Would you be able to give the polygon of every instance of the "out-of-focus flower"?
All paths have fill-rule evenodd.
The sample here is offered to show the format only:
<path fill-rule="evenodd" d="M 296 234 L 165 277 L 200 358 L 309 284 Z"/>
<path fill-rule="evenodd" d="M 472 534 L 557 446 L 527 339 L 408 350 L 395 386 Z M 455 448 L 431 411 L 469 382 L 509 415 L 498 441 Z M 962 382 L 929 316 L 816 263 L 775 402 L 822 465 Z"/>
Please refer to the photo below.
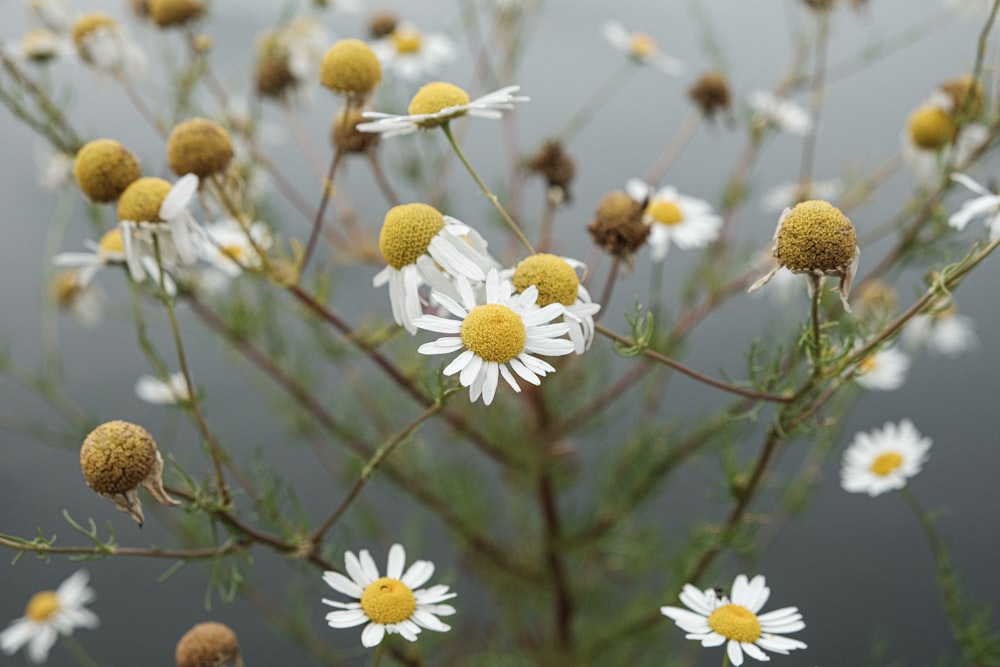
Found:
<path fill-rule="evenodd" d="M 37 177 L 38 184 L 43 188 L 50 191 L 60 191 L 74 182 L 74 167 L 75 157 L 71 154 L 55 149 L 40 149 L 36 154 L 38 168 Z"/>
<path fill-rule="evenodd" d="M 649 34 L 642 32 L 630 32 L 619 22 L 606 22 L 603 27 L 603 33 L 606 40 L 634 61 L 641 64 L 650 65 L 669 75 L 678 76 L 684 73 L 685 69 L 684 63 L 678 59 L 663 53 L 656 41 Z"/>
<path fill-rule="evenodd" d="M 688 90 L 689 97 L 710 121 L 720 112 L 728 114 L 731 106 L 731 91 L 727 80 L 723 72 L 714 70 L 703 73 L 695 83 Z"/>
<path fill-rule="evenodd" d="M 668 186 L 657 190 L 637 179 L 630 179 L 626 185 L 626 190 L 637 202 L 644 203 L 643 221 L 651 227 L 649 241 L 652 261 L 663 261 L 672 243 L 684 250 L 705 247 L 717 238 L 722 224 L 722 217 L 716 214 L 708 202 L 679 194 L 676 188 Z"/>
<path fill-rule="evenodd" d="M 566 151 L 561 142 L 557 140 L 548 140 L 542 146 L 529 160 L 527 167 L 531 172 L 536 173 L 543 177 L 546 181 L 549 200 L 559 204 L 563 203 L 571 199 L 570 186 L 576 172 L 576 166 L 573 160 Z"/>
<path fill-rule="evenodd" d="M 170 374 L 166 380 L 150 375 L 143 375 L 136 381 L 135 390 L 137 397 L 146 402 L 159 405 L 174 405 L 189 402 L 191 398 L 189 393 L 187 384 L 183 373 L 178 372 Z"/>
<path fill-rule="evenodd" d="M 602 248 L 611 255 L 626 262 L 630 267 L 633 254 L 647 241 L 651 233 L 651 226 L 642 221 L 646 202 L 637 201 L 625 191 L 617 190 L 603 196 L 596 206 L 594 217 L 587 228 L 595 244 Z"/>
<path fill-rule="evenodd" d="M 917 183 L 925 187 L 934 187 L 940 184 L 944 174 L 942 169 L 950 167 L 962 168 L 987 139 L 987 130 L 985 126 L 975 123 L 969 123 L 959 126 L 956 117 L 957 110 L 955 94 L 940 87 L 923 103 L 911 112 L 901 136 L 902 155 Z"/>
<path fill-rule="evenodd" d="M 319 76 L 321 84 L 333 92 L 343 95 L 355 106 L 363 107 L 382 79 L 382 69 L 377 57 L 369 45 L 358 39 L 340 39 L 324 53 L 320 63 Z"/>
<path fill-rule="evenodd" d="M 950 297 L 938 304 L 929 312 L 916 315 L 904 328 L 902 338 L 904 345 L 912 351 L 925 347 L 933 352 L 949 356 L 955 356 L 975 347 L 979 343 L 975 330 L 975 321 L 971 318 L 958 313 L 957 307 Z"/>
<path fill-rule="evenodd" d="M 443 34 L 422 32 L 410 24 L 399 22 L 389 34 L 374 42 L 371 47 L 385 70 L 406 81 L 417 81 L 435 75 L 446 65 L 455 60 L 456 50 L 453 41 Z"/>
<path fill-rule="evenodd" d="M 81 191 L 92 201 L 98 203 L 109 203 L 119 198 L 126 188 L 141 176 L 141 164 L 137 157 L 120 143 L 111 139 L 97 139 L 87 143 L 77 153 L 74 164 L 74 174 Z"/>
<path fill-rule="evenodd" d="M 785 654 L 792 650 L 807 648 L 805 643 L 781 635 L 805 629 L 805 625 L 797 608 L 789 607 L 757 615 L 769 598 L 770 592 L 762 575 L 755 576 L 751 581 L 741 574 L 735 578 L 732 588 L 732 602 L 725 594 L 713 589 L 700 590 L 688 583 L 684 587 L 679 597 L 686 608 L 666 606 L 660 608 L 661 613 L 673 620 L 678 627 L 687 632 L 686 638 L 698 641 L 706 648 L 725 644 L 729 662 L 738 667 L 744 663 L 744 654 L 760 661 L 770 661 L 764 650 Z"/>
<path fill-rule="evenodd" d="M 854 378 L 857 383 L 866 389 L 888 391 L 897 389 L 905 382 L 907 373 L 911 365 L 911 361 L 908 355 L 893 348 L 889 347 L 880 349 L 866 357 L 857 365 Z"/>
<path fill-rule="evenodd" d="M 51 649 L 60 635 L 71 635 L 78 628 L 94 629 L 100 624 L 96 614 L 84 606 L 96 599 L 95 591 L 88 586 L 89 574 L 84 570 L 79 570 L 62 582 L 55 591 L 41 591 L 32 596 L 28 603 L 23 616 L 13 621 L 0 635 L 0 647 L 5 655 L 11 655 L 25 647 L 27 660 L 35 665 L 45 662 Z"/>
<path fill-rule="evenodd" d="M 813 124 L 812 118 L 806 109 L 794 101 L 778 97 L 767 91 L 759 90 L 751 93 L 748 98 L 748 102 L 754 113 L 754 118 L 760 123 L 767 125 L 773 125 L 783 132 L 792 134 L 805 135 L 811 131 Z"/>
<path fill-rule="evenodd" d="M 102 291 L 95 285 L 89 282 L 84 282 L 81 276 L 83 269 L 65 269 L 56 274 L 53 281 L 52 292 L 57 306 L 82 325 L 89 327 L 95 326 L 101 319 L 106 299 Z"/>
<path fill-rule="evenodd" d="M 231 628 L 219 622 L 203 622 L 195 625 L 182 636 L 175 648 L 175 662 L 178 667 L 243 667 L 243 663 L 237 637 Z"/>
<path fill-rule="evenodd" d="M 20 41 L 9 47 L 3 47 L 9 56 L 17 60 L 38 63 L 48 63 L 58 59 L 69 57 L 73 55 L 73 45 L 66 37 L 46 28 L 28 31 Z"/>
<path fill-rule="evenodd" d="M 822 181 L 814 181 L 804 186 L 797 182 L 781 183 L 770 188 L 765 192 L 760 201 L 760 209 L 767 213 L 778 213 L 803 201 L 814 199 L 829 201 L 836 201 L 843 192 L 843 184 L 838 178 Z"/>
<path fill-rule="evenodd" d="M 450 630 L 450 626 L 442 622 L 438 617 L 452 615 L 456 610 L 450 605 L 442 603 L 457 596 L 444 585 L 420 588 L 429 581 L 435 570 L 431 561 L 415 561 L 404 571 L 406 550 L 399 544 L 393 544 L 389 551 L 385 577 L 380 576 L 378 568 L 367 550 L 361 550 L 357 556 L 349 551 L 344 554 L 347 576 L 333 571 L 324 572 L 323 579 L 334 590 L 358 601 L 345 603 L 323 598 L 323 603 L 339 610 L 327 613 L 326 620 L 331 628 L 348 628 L 366 624 L 361 636 L 363 646 L 373 647 L 381 643 L 386 634 L 397 634 L 409 641 L 416 641 L 418 634 L 424 629 L 442 632 Z"/>
<path fill-rule="evenodd" d="M 141 48 L 127 36 L 122 27 L 112 17 L 100 12 L 93 12 L 80 17 L 74 24 L 72 30 L 72 38 L 78 54 L 82 60 L 100 72 L 116 77 L 124 76 L 133 77 L 142 76 L 146 70 L 146 57 Z"/>
<path fill-rule="evenodd" d="M 811 297 L 815 286 L 821 282 L 823 277 L 839 277 L 838 289 L 845 310 L 850 311 L 848 299 L 860 252 L 853 223 L 839 209 L 824 201 L 810 200 L 785 210 L 780 217 L 775 231 L 772 252 L 778 263 L 770 272 L 751 286 L 748 291 L 752 292 L 764 285 L 784 266 L 794 273 L 806 274 L 812 277 L 808 282 Z"/>
<path fill-rule="evenodd" d="M 30 0 L 28 4 L 31 14 L 47 28 L 57 33 L 65 33 L 71 25 L 71 13 L 66 0 Z"/>
<path fill-rule="evenodd" d="M 928 457 L 931 440 L 921 435 L 910 420 L 904 419 L 898 425 L 888 422 L 880 429 L 876 429 L 869 433 L 858 433 L 844 455 L 841 473 L 841 483 L 844 490 L 854 493 L 865 493 L 876 496 L 889 491 L 903 488 L 909 478 L 917 474 Z"/>
<path fill-rule="evenodd" d="M 267 226 L 261 222 L 250 223 L 246 230 L 238 221 L 227 218 L 204 226 L 198 247 L 200 256 L 216 268 L 231 278 L 239 276 L 244 268 L 258 268 L 262 260 L 257 250 L 265 251 L 271 247 L 272 239 Z"/>
<path fill-rule="evenodd" d="M 78 269 L 78 279 L 81 284 L 85 285 L 89 284 L 100 269 L 109 264 L 125 263 L 125 252 L 120 228 L 116 227 L 104 234 L 98 243 L 88 240 L 84 241 L 84 245 L 93 251 L 89 253 L 71 252 L 61 253 L 53 257 L 53 262 L 56 266 L 74 268 Z"/>
<path fill-rule="evenodd" d="M 512 295 L 513 285 L 499 279 L 497 271 L 491 269 L 486 278 L 484 301 L 480 303 L 468 281 L 463 277 L 456 279 L 460 302 L 441 292 L 432 292 L 432 298 L 458 319 L 450 319 L 426 314 L 413 320 L 416 327 L 446 335 L 433 342 L 420 345 L 418 353 L 432 355 L 460 352 L 442 371 L 445 376 L 458 374 L 461 385 L 470 389 L 470 401 L 476 402 L 481 395 L 486 406 L 492 403 L 501 376 L 518 393 L 520 388 L 511 371 L 532 384 L 539 385 L 542 377 L 556 369 L 534 355 L 559 356 L 572 353 L 576 346 L 570 341 L 560 337 L 571 329 L 567 323 L 549 324 L 553 320 L 565 313 L 565 307 L 557 302 L 538 308 L 538 287 L 530 286 L 519 294 Z"/>
<path fill-rule="evenodd" d="M 370 111 L 363 114 L 372 121 L 357 126 L 358 131 L 377 132 L 386 137 L 408 134 L 417 130 L 438 127 L 456 118 L 466 115 L 490 119 L 501 119 L 503 111 L 513 109 L 516 103 L 529 101 L 528 97 L 515 95 L 520 86 L 508 86 L 471 101 L 467 93 L 459 87 L 443 82 L 432 82 L 422 87 L 409 102 L 408 115 L 396 115 Z"/>
<path fill-rule="evenodd" d="M 982 217 L 989 231 L 989 240 L 993 241 L 1000 236 L 1000 195 L 991 192 L 974 180 L 963 174 L 953 173 L 950 178 L 964 186 L 979 196 L 963 203 L 959 210 L 951 214 L 948 219 L 948 224 L 958 230 L 963 230 L 968 223 L 975 218 Z"/>

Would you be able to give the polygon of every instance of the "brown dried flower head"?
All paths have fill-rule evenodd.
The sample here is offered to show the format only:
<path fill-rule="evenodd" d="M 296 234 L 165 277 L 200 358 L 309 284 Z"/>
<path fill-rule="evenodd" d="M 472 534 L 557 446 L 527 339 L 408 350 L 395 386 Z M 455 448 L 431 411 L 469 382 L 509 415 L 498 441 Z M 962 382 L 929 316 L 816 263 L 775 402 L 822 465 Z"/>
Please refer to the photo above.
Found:
<path fill-rule="evenodd" d="M 181 25 L 201 17 L 205 8 L 202 0 L 148 0 L 148 11 L 151 18 L 158 26 L 163 28 Z"/>
<path fill-rule="evenodd" d="M 373 39 L 381 39 L 389 36 L 394 32 L 399 22 L 398 16 L 393 12 L 386 10 L 381 10 L 374 13 L 369 19 L 367 28 L 369 36 Z"/>
<path fill-rule="evenodd" d="M 80 188 L 90 200 L 99 203 L 107 203 L 119 198 L 123 191 L 141 175 L 141 166 L 137 157 L 117 141 L 109 139 L 98 139 L 85 144 L 77 154 L 74 166 L 74 174 Z"/>
<path fill-rule="evenodd" d="M 243 667 L 238 641 L 235 633 L 226 625 L 216 622 L 205 622 L 194 625 L 178 642 L 175 652 L 176 667 Z"/>
<path fill-rule="evenodd" d="M 339 151 L 351 153 L 365 153 L 377 144 L 381 135 L 377 133 L 361 132 L 356 129 L 358 124 L 366 121 L 359 109 L 344 107 L 337 113 L 332 123 L 331 132 L 331 138 L 334 145 Z"/>
<path fill-rule="evenodd" d="M 984 95 L 982 85 L 969 75 L 965 74 L 948 80 L 939 85 L 939 90 L 950 98 L 952 106 L 953 114 L 962 113 L 965 104 L 964 113 L 968 118 L 978 118 L 983 112 Z"/>
<path fill-rule="evenodd" d="M 549 195 L 561 203 L 571 198 L 569 187 L 575 175 L 576 168 L 574 162 L 563 148 L 562 144 L 557 140 L 549 140 L 532 156 L 528 164 L 529 170 L 540 175 L 545 179 L 550 192 Z"/>
<path fill-rule="evenodd" d="M 604 196 L 598 203 L 593 220 L 587 227 L 595 243 L 611 255 L 628 260 L 646 241 L 650 233 L 650 226 L 643 222 L 644 203 L 637 201 L 623 191 L 614 191 Z"/>
<path fill-rule="evenodd" d="M 689 96 L 707 118 L 711 119 L 720 111 L 725 112 L 729 110 L 731 105 L 731 92 L 725 75 L 719 71 L 714 70 L 703 73 L 688 92 Z"/>
<path fill-rule="evenodd" d="M 169 136 L 167 143 L 167 157 L 171 170 L 178 175 L 193 173 L 202 178 L 208 175 L 224 171 L 233 157 L 233 145 L 229 134 L 219 123 L 203 118 L 193 118 L 176 125 Z"/>

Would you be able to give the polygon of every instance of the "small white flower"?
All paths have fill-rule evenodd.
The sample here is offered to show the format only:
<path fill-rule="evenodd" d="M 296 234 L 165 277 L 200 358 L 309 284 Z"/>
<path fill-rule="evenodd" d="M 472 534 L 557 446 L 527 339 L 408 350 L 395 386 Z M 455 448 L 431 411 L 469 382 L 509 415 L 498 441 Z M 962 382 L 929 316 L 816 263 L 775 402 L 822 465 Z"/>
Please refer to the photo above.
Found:
<path fill-rule="evenodd" d="M 271 248 L 272 240 L 267 226 L 261 222 L 253 222 L 245 229 L 235 220 L 228 218 L 206 225 L 202 228 L 204 233 L 199 240 L 198 247 L 200 256 L 221 272 L 232 278 L 240 275 L 244 267 L 256 268 L 261 264 L 258 249 L 265 250 Z"/>
<path fill-rule="evenodd" d="M 407 81 L 417 81 L 435 75 L 446 65 L 455 60 L 456 50 L 453 41 L 443 34 L 422 32 L 412 25 L 403 23 L 398 25 L 389 35 L 374 42 L 371 47 L 384 69 Z"/>
<path fill-rule="evenodd" d="M 163 199 L 158 212 L 161 222 L 145 220 L 120 220 L 125 259 L 132 277 L 136 282 L 142 282 L 150 271 L 150 261 L 155 268 L 156 263 L 153 238 L 155 236 L 159 245 L 161 260 L 165 266 L 170 267 L 176 263 L 191 265 L 197 261 L 198 238 L 203 232 L 187 209 L 198 189 L 199 179 L 195 174 L 189 173 L 177 180 Z M 129 187 L 137 186 L 144 178 Z"/>
<path fill-rule="evenodd" d="M 836 179 L 817 181 L 807 184 L 804 189 L 799 182 L 789 182 L 776 185 L 766 191 L 760 201 L 760 209 L 766 213 L 779 213 L 786 208 L 791 208 L 802 201 L 816 199 L 834 202 L 843 194 L 843 185 L 841 181 Z"/>
<path fill-rule="evenodd" d="M 19 61 L 27 61 L 37 63 L 48 63 L 55 60 L 68 58 L 74 55 L 73 45 L 66 37 L 46 28 L 29 31 L 17 44 L 10 46 L 4 46 L 4 51 L 12 58 Z"/>
<path fill-rule="evenodd" d="M 905 381 L 907 373 L 911 365 L 911 361 L 908 355 L 893 348 L 889 347 L 878 350 L 861 361 L 857 366 L 855 372 L 855 381 L 865 389 L 874 390 L 890 391 L 900 388 Z"/>
<path fill-rule="evenodd" d="M 556 369 L 534 355 L 559 356 L 571 353 L 576 349 L 571 341 L 559 337 L 571 330 L 567 323 L 548 324 L 564 313 L 566 308 L 560 303 L 553 303 L 541 308 L 537 307 L 538 290 L 534 285 L 512 297 L 513 285 L 500 281 L 497 271 L 491 269 L 486 278 L 484 303 L 479 303 L 468 281 L 463 276 L 456 279 L 460 302 L 441 292 L 432 292 L 432 298 L 458 319 L 449 319 L 427 314 L 414 320 L 416 327 L 447 335 L 417 348 L 419 353 L 431 355 L 461 352 L 443 370 L 445 376 L 458 374 L 461 385 L 470 389 L 470 399 L 474 402 L 482 396 L 484 404 L 489 405 L 493 399 L 501 376 L 514 391 L 520 392 L 520 388 L 511 371 L 532 384 L 539 385 L 541 377 Z"/>
<path fill-rule="evenodd" d="M 374 120 L 357 125 L 357 131 L 381 133 L 385 137 L 398 136 L 443 125 L 453 119 L 466 115 L 489 119 L 501 119 L 503 111 L 514 109 L 514 104 L 529 101 L 528 97 L 515 95 L 521 86 L 507 86 L 471 101 L 465 91 L 451 84 L 440 82 L 433 82 L 421 88 L 410 102 L 408 115 L 396 115 L 371 111 L 364 112 L 363 116 Z"/>
<path fill-rule="evenodd" d="M 770 92 L 762 90 L 751 92 L 748 102 L 757 118 L 762 122 L 775 125 L 779 130 L 792 134 L 805 135 L 811 131 L 813 124 L 812 118 L 806 109 L 794 101 L 777 97 Z"/>
<path fill-rule="evenodd" d="M 95 600 L 96 594 L 88 585 L 88 573 L 84 570 L 79 570 L 60 584 L 56 591 L 44 591 L 37 593 L 29 600 L 24 616 L 13 621 L 0 635 L 0 649 L 6 655 L 11 655 L 26 646 L 26 657 L 33 665 L 46 662 L 50 650 L 60 635 L 70 635 L 78 628 L 95 629 L 99 623 L 98 616 L 83 606 Z"/>
<path fill-rule="evenodd" d="M 881 429 L 876 429 L 869 433 L 858 433 L 844 455 L 841 473 L 841 483 L 844 490 L 854 493 L 866 493 L 873 497 L 889 491 L 903 488 L 909 478 L 919 473 L 928 456 L 931 440 L 922 436 L 910 420 L 904 419 L 898 425 L 888 422 Z"/>
<path fill-rule="evenodd" d="M 963 203 L 959 210 L 949 216 L 948 224 L 957 230 L 963 230 L 968 223 L 975 218 L 982 217 L 989 231 L 989 238 L 991 242 L 1000 236 L 1000 196 L 991 192 L 975 181 L 964 174 L 952 173 L 951 179 L 961 184 L 979 196 Z"/>
<path fill-rule="evenodd" d="M 80 284 L 85 286 L 89 284 L 100 269 L 110 264 L 120 264 L 125 262 L 125 255 L 124 244 L 120 228 L 116 227 L 104 234 L 98 243 L 88 240 L 84 241 L 84 245 L 92 251 L 88 253 L 78 252 L 61 253 L 53 257 L 53 264 L 59 267 L 75 268 L 79 269 L 77 277 Z"/>
<path fill-rule="evenodd" d="M 979 343 L 975 329 L 975 321 L 971 318 L 960 314 L 950 297 L 931 312 L 917 315 L 903 329 L 902 340 L 908 349 L 914 350 L 924 347 L 935 353 L 951 356 L 955 356 L 973 348 Z"/>
<path fill-rule="evenodd" d="M 159 405 L 174 405 L 189 402 L 191 397 L 183 373 L 177 372 L 169 375 L 166 381 L 151 375 L 142 375 L 135 384 L 135 392 L 138 398 L 149 403 Z"/>
<path fill-rule="evenodd" d="M 344 554 L 347 576 L 333 571 L 324 572 L 323 579 L 334 590 L 358 601 L 346 603 L 325 599 L 321 602 L 340 610 L 330 612 L 325 616 L 329 626 L 335 628 L 348 628 L 366 624 L 361 636 L 364 647 L 373 647 L 379 644 L 387 634 L 398 634 L 408 641 L 415 641 L 422 629 L 444 632 L 451 628 L 437 617 L 452 615 L 456 610 L 450 605 L 441 603 L 457 596 L 444 585 L 437 585 L 424 589 L 419 588 L 429 581 L 434 572 L 434 564 L 428 561 L 415 561 L 404 572 L 405 550 L 400 544 L 395 544 L 389 549 L 386 576 L 380 576 L 378 568 L 367 550 L 361 550 L 357 556 L 349 551 Z"/>
<path fill-rule="evenodd" d="M 938 88 L 910 114 L 901 134 L 901 151 L 904 161 L 918 184 L 927 188 L 940 186 L 945 168 L 963 168 L 989 137 L 986 126 L 974 123 L 966 124 L 958 129 L 953 116 L 955 103 L 951 95 Z"/>
<path fill-rule="evenodd" d="M 100 72 L 114 77 L 125 76 L 138 79 L 145 75 L 147 68 L 146 55 L 140 46 L 131 39 L 118 23 L 105 23 L 94 27 L 79 37 L 76 43 L 77 51 L 82 60 Z"/>
<path fill-rule="evenodd" d="M 650 65 L 669 75 L 679 76 L 685 72 L 685 66 L 683 62 L 662 52 L 656 41 L 649 34 L 642 32 L 630 32 L 620 23 L 612 21 L 604 24 L 603 33 L 606 40 L 637 63 Z"/>
<path fill-rule="evenodd" d="M 791 650 L 807 648 L 805 643 L 781 635 L 802 630 L 805 625 L 797 608 L 790 606 L 758 616 L 759 611 L 769 599 L 770 591 L 762 575 L 755 576 L 751 581 L 741 574 L 735 578 L 732 589 L 732 600 L 712 589 L 700 590 L 690 584 L 685 584 L 679 599 L 688 609 L 670 606 L 661 607 L 660 612 L 673 620 L 678 627 L 687 632 L 686 638 L 698 641 L 705 647 L 725 645 L 729 661 L 737 667 L 743 664 L 745 654 L 759 661 L 769 661 L 769 657 L 762 649 L 787 655 Z"/>
<path fill-rule="evenodd" d="M 642 220 L 652 228 L 647 242 L 651 247 L 652 261 L 663 261 L 672 243 L 683 249 L 703 248 L 716 239 L 722 224 L 722 217 L 715 214 L 711 205 L 703 200 L 680 195 L 675 188 L 669 186 L 656 191 L 649 185 L 637 179 L 630 179 L 626 185 L 626 192 L 638 202 L 647 202 Z"/>
<path fill-rule="evenodd" d="M 281 29 L 277 36 L 277 44 L 287 52 L 287 63 L 289 71 L 299 84 L 308 83 L 314 81 L 324 54 L 334 40 L 319 20 L 313 17 L 297 17 Z"/>

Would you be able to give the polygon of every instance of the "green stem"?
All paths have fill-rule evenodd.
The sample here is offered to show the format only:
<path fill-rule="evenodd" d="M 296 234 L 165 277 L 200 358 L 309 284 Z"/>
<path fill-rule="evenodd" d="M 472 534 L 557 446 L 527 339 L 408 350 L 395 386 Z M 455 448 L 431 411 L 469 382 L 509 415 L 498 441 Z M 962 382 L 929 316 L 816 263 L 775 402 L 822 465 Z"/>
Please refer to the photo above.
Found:
<path fill-rule="evenodd" d="M 822 347 L 820 313 L 819 308 L 821 298 L 822 284 L 822 279 L 811 274 L 806 277 L 811 281 L 812 290 L 811 309 L 811 324 L 812 330 L 810 343 L 813 365 L 813 376 L 818 378 L 822 373 Z"/>
<path fill-rule="evenodd" d="M 75 662 L 82 667 L 100 667 L 99 663 L 93 659 L 79 641 L 74 638 L 71 634 L 60 635 L 60 641 L 67 652 L 71 654 Z"/>
<path fill-rule="evenodd" d="M 441 125 L 444 132 L 457 156 L 480 188 L 483 193 L 490 201 L 519 241 L 523 244 L 530 254 L 535 254 L 535 250 L 516 223 L 502 206 L 497 198 L 482 180 L 465 156 L 454 137 L 448 121 Z"/>
<path fill-rule="evenodd" d="M 382 658 L 384 654 L 384 648 L 388 640 L 388 636 L 384 640 L 377 645 L 375 652 L 372 667 L 379 667 L 381 663 Z"/>

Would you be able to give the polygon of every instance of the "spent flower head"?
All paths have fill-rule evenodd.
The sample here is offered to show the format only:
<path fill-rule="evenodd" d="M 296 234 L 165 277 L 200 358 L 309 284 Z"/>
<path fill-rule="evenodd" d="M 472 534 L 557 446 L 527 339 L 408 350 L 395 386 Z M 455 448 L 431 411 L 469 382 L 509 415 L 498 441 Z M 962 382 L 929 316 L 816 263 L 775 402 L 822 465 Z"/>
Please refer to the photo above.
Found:
<path fill-rule="evenodd" d="M 909 478 L 919 473 L 928 456 L 931 440 L 921 435 L 910 420 L 905 419 L 897 424 L 887 422 L 882 429 L 876 429 L 868 433 L 858 433 L 844 454 L 841 472 L 841 483 L 844 490 L 854 493 L 866 493 L 873 497 L 889 491 L 903 488 Z"/>
<path fill-rule="evenodd" d="M 713 120 L 718 113 L 729 113 L 731 105 L 731 91 L 726 77 L 723 72 L 716 70 L 711 70 L 702 74 L 688 90 L 688 96 L 708 119 Z"/>
<path fill-rule="evenodd" d="M 609 254 L 630 263 L 632 255 L 647 241 L 651 233 L 651 226 L 644 222 L 644 213 L 647 202 L 637 200 L 624 191 L 618 190 L 605 195 L 597 204 L 593 219 L 587 228 L 595 244 L 602 248 Z"/>
<path fill-rule="evenodd" d="M 116 77 L 144 75 L 146 68 L 146 57 L 141 48 L 127 36 L 120 24 L 107 14 L 100 12 L 92 12 L 79 17 L 72 27 L 71 36 L 78 55 L 86 63 L 99 72 Z"/>
<path fill-rule="evenodd" d="M 117 141 L 110 139 L 99 139 L 88 142 L 77 153 L 74 164 L 74 174 L 81 191 L 92 201 L 99 203 L 107 203 L 117 200 L 126 188 L 141 176 L 141 166 L 137 157 Z"/>
<path fill-rule="evenodd" d="M 232 141 L 228 132 L 220 125 L 212 120 L 196 117 L 177 124 L 171 132 L 167 140 L 167 159 L 172 171 L 180 177 L 191 172 L 201 178 L 225 171 L 234 153 Z"/>
<path fill-rule="evenodd" d="M 175 660 L 177 667 L 243 667 L 243 663 L 237 637 L 234 631 L 226 625 L 218 622 L 203 622 L 195 625 L 182 636 L 175 647 Z"/>
<path fill-rule="evenodd" d="M 201 18 L 205 10 L 203 0 L 148 0 L 147 7 L 148 15 L 157 26 L 164 28 L 184 25 Z"/>

